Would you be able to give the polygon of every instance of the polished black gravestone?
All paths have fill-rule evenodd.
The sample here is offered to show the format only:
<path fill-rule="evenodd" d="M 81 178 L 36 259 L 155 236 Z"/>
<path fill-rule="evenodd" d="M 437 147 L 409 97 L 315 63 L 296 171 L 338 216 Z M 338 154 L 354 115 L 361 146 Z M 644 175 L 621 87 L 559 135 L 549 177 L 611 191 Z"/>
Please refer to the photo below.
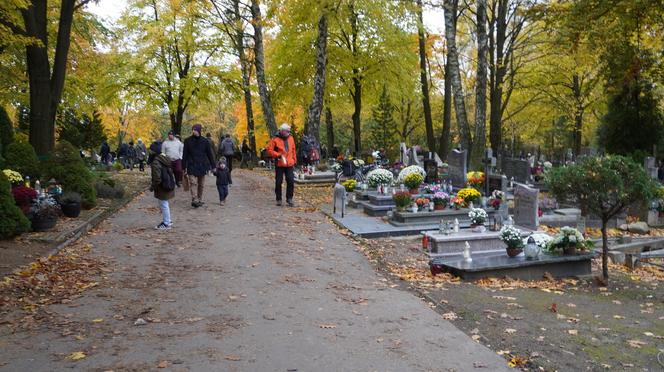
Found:
<path fill-rule="evenodd" d="M 591 259 L 595 256 L 595 252 L 575 255 L 553 255 L 541 254 L 538 259 L 528 260 L 522 255 L 512 258 L 508 257 L 506 253 L 489 256 L 475 257 L 470 263 L 461 258 L 433 258 L 429 263 L 432 275 L 443 273 L 450 273 L 465 280 L 476 280 L 488 277 L 508 277 L 516 279 L 531 280 L 542 279 L 545 273 L 549 273 L 552 277 L 571 277 L 591 274 Z"/>

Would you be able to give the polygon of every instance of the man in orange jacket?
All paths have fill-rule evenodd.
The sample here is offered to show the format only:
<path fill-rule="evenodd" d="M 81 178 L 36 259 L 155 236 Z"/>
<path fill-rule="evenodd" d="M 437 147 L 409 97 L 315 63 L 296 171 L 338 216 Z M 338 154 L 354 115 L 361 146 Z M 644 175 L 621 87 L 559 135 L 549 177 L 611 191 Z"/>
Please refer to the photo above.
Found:
<path fill-rule="evenodd" d="M 275 159 L 276 170 L 275 181 L 275 190 L 277 207 L 282 205 L 282 186 L 284 175 L 285 175 L 287 187 L 286 192 L 286 197 L 288 206 L 293 207 L 294 183 L 294 168 L 296 164 L 296 151 L 295 142 L 290 133 L 291 127 L 287 124 L 282 124 L 279 129 L 278 135 L 271 140 L 266 150 L 268 156 Z"/>

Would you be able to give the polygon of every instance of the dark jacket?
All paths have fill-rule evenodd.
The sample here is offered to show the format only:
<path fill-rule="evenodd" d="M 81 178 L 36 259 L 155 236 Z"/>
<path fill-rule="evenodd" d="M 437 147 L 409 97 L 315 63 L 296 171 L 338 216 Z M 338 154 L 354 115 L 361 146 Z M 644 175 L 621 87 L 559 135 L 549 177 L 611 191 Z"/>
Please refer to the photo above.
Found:
<path fill-rule="evenodd" d="M 147 156 L 147 150 L 145 144 L 142 142 L 138 142 L 136 146 L 135 145 L 136 158 L 141 161 L 145 160 Z"/>
<path fill-rule="evenodd" d="M 228 158 L 233 157 L 235 152 L 235 145 L 232 139 L 230 138 L 224 138 L 220 144 L 219 149 L 219 154 L 220 156 L 224 156 Z"/>
<path fill-rule="evenodd" d="M 103 157 L 108 156 L 110 153 L 110 146 L 105 142 L 103 142 L 100 149 L 100 155 Z"/>
<path fill-rule="evenodd" d="M 241 153 L 244 154 L 248 154 L 252 151 L 251 150 L 247 143 L 245 142 L 244 141 L 241 147 Z"/>
<path fill-rule="evenodd" d="M 213 172 L 216 177 L 216 184 L 219 185 L 228 185 L 230 180 L 230 175 L 229 170 L 227 166 L 223 169 L 219 166 L 217 166 L 213 171 Z"/>
<path fill-rule="evenodd" d="M 123 157 L 127 156 L 127 154 L 129 146 L 127 143 L 123 143 L 119 145 L 118 150 L 117 156 L 119 157 Z"/>
<path fill-rule="evenodd" d="M 200 136 L 191 136 L 184 140 L 183 156 L 182 163 L 188 174 L 198 177 L 206 175 L 209 170 L 213 169 L 215 163 L 213 151 L 207 138 Z"/>
<path fill-rule="evenodd" d="M 176 191 L 172 190 L 168 191 L 163 189 L 161 186 L 161 174 L 162 168 L 171 168 L 171 161 L 165 154 L 160 154 L 155 156 L 151 164 L 151 171 L 152 175 L 151 184 L 151 188 L 153 189 L 155 198 L 162 200 L 168 200 L 174 197 Z"/>

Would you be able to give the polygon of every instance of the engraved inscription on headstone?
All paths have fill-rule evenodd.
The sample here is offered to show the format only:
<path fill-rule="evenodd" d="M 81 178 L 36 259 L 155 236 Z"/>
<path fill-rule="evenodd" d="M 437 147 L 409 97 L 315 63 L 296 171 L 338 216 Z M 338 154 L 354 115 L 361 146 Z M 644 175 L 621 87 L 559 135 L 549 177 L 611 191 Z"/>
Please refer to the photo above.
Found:
<path fill-rule="evenodd" d="M 539 190 L 522 185 L 518 185 L 515 191 L 514 208 L 514 220 L 516 225 L 531 229 L 536 230 L 539 224 L 538 217 L 538 200 Z"/>
<path fill-rule="evenodd" d="M 449 167 L 449 178 L 451 181 L 453 186 L 460 188 L 466 186 L 467 162 L 467 150 L 457 150 L 455 149 L 449 153 L 447 159 Z"/>

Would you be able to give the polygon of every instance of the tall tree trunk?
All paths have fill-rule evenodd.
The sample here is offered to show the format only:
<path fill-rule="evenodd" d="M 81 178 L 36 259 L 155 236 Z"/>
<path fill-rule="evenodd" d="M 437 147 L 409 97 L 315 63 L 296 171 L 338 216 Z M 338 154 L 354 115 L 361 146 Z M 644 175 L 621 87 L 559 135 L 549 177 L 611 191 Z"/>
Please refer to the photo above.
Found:
<path fill-rule="evenodd" d="M 490 129 L 490 141 L 492 150 L 497 154 L 502 148 L 502 118 L 504 110 L 504 103 L 503 99 L 505 79 L 507 75 L 508 67 L 507 69 L 508 61 L 514 48 L 514 42 L 510 43 L 510 47 L 506 52 L 505 47 L 507 42 L 508 28 L 509 0 L 493 0 L 493 13 L 492 15 L 490 35 L 490 91 L 489 95 L 490 105 L 489 123 Z M 511 31 L 516 34 L 511 36 L 512 40 L 516 40 L 521 28 Z"/>
<path fill-rule="evenodd" d="M 581 150 L 583 121 L 584 109 L 580 76 L 575 72 L 572 77 L 572 87 L 574 99 L 574 152 L 575 156 L 579 155 Z"/>
<path fill-rule="evenodd" d="M 48 55 L 48 36 L 47 32 L 48 20 L 48 8 L 46 0 L 36 0 L 31 2 L 29 6 L 21 11 L 25 26 L 25 36 L 34 38 L 40 42 L 31 44 L 26 47 L 26 57 L 30 94 L 30 142 L 39 156 L 49 155 L 52 151 L 55 141 L 55 117 L 62 95 L 66 74 L 66 67 L 71 38 L 71 29 L 73 21 L 73 14 L 76 8 L 86 3 L 85 1 L 77 5 L 75 0 L 63 0 L 61 4 L 52 72 Z"/>
<path fill-rule="evenodd" d="M 235 43 L 241 68 L 242 80 L 242 87 L 244 99 L 247 123 L 247 134 L 249 141 L 249 146 L 251 149 L 252 162 L 256 154 L 256 145 L 255 128 L 251 90 L 250 83 L 250 76 L 251 68 L 250 63 L 247 59 L 245 51 L 244 31 L 242 27 L 238 25 L 236 26 Z M 233 1 L 235 21 L 239 24 L 241 24 L 242 20 L 239 7 L 239 0 L 235 0 Z"/>
<path fill-rule="evenodd" d="M 316 42 L 317 53 L 316 66 L 316 74 L 314 78 L 314 91 L 312 101 L 309 107 L 307 116 L 306 133 L 315 138 L 320 144 L 320 119 L 323 107 L 323 103 L 325 88 L 327 53 L 328 23 L 327 9 L 322 9 L 323 13 L 320 17 L 318 24 L 318 34 Z"/>
<path fill-rule="evenodd" d="M 362 86 L 361 82 L 359 78 L 355 76 L 352 78 L 353 84 L 353 91 L 351 95 L 353 99 L 354 111 L 352 115 L 353 128 L 354 142 L 354 148 L 355 156 L 361 156 L 361 120 L 362 96 Z M 356 71 L 354 68 L 354 76 Z"/>
<path fill-rule="evenodd" d="M 361 156 L 362 145 L 361 144 L 361 120 L 362 98 L 362 83 L 360 74 L 361 72 L 358 67 L 353 67 L 352 71 L 353 73 L 352 81 L 353 85 L 353 89 L 351 95 L 353 99 L 354 111 L 352 115 L 354 142 L 354 156 Z M 351 31 L 351 49 L 353 56 L 353 63 L 356 64 L 358 57 L 359 50 L 358 52 L 357 40 L 359 36 L 358 19 L 358 14 L 355 12 L 354 1 L 349 4 Z"/>
<path fill-rule="evenodd" d="M 424 114 L 426 134 L 429 151 L 434 152 L 436 151 L 436 143 L 434 134 L 432 116 L 431 111 L 429 89 L 427 67 L 425 35 L 423 21 L 423 9 L 422 0 L 417 0 L 418 32 L 418 42 L 420 65 L 420 79 L 422 94 L 422 101 Z"/>
<path fill-rule="evenodd" d="M 466 111 L 458 55 L 456 44 L 456 21 L 458 5 L 458 0 L 444 0 L 444 7 L 445 29 L 445 36 L 447 44 L 449 57 L 447 62 L 450 67 L 450 76 L 453 93 L 456 118 L 461 138 L 461 144 L 464 149 L 472 152 L 472 139 Z"/>
<path fill-rule="evenodd" d="M 486 137 L 486 100 L 487 78 L 488 61 L 487 60 L 487 14 L 486 15 L 487 7 L 486 0 L 478 0 L 476 9 L 478 50 L 477 67 L 476 89 L 475 134 L 471 157 L 471 166 L 476 169 L 481 169 L 483 155 L 485 147 Z"/>
<path fill-rule="evenodd" d="M 450 150 L 450 135 L 451 129 L 452 107 L 452 88 L 448 62 L 447 61 L 445 67 L 444 90 L 443 122 L 442 134 L 441 134 L 439 143 L 438 154 L 443 161 L 447 161 L 447 156 Z M 447 60 L 449 61 L 449 50 L 448 48 Z"/>
<path fill-rule="evenodd" d="M 325 121 L 326 125 L 327 141 L 328 153 L 331 152 L 335 145 L 334 131 L 333 122 L 333 118 L 329 103 L 325 105 Z"/>
<path fill-rule="evenodd" d="M 256 69 L 256 74 L 259 91 L 265 122 L 270 135 L 274 135 L 277 131 L 276 119 L 273 110 L 266 79 L 264 62 L 265 58 L 264 55 L 262 25 L 262 18 L 259 0 L 251 0 L 252 23 L 254 30 L 254 62 Z"/>

